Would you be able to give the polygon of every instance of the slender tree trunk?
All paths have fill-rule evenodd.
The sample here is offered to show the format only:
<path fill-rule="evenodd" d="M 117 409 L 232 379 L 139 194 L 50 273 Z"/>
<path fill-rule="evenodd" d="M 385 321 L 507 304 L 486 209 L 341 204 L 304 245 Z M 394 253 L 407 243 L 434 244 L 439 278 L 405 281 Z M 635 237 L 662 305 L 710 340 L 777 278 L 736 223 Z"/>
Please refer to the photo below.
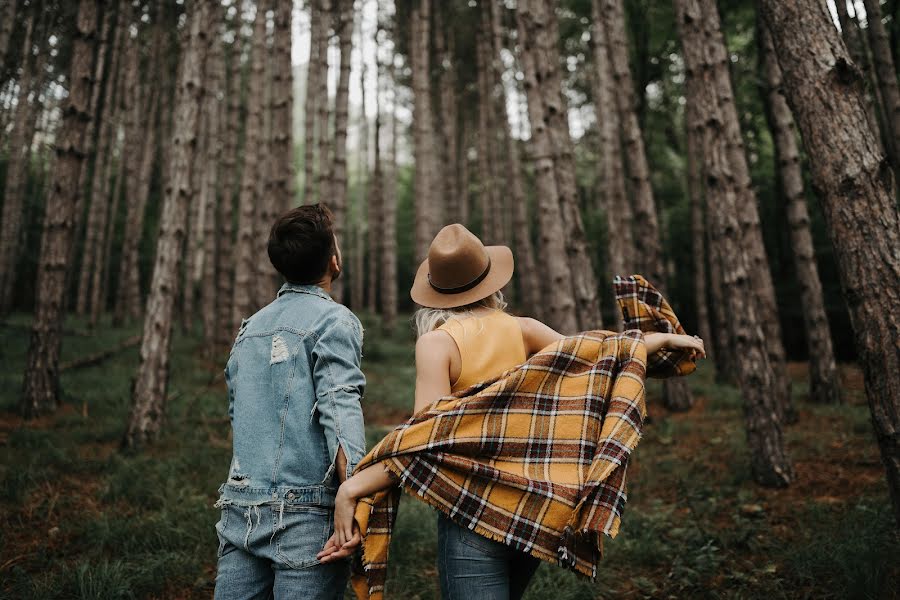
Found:
<path fill-rule="evenodd" d="M 556 17 L 557 0 L 541 2 L 530 0 L 521 4 L 518 11 L 529 17 L 530 28 L 528 36 L 536 48 L 535 62 L 549 138 L 560 208 L 565 235 L 564 240 L 571 269 L 577 316 L 578 328 L 584 330 L 596 328 L 601 322 L 596 276 L 594 272 L 580 214 L 574 168 L 574 158 L 567 116 L 567 108 L 562 91 L 558 42 L 558 23 Z"/>
<path fill-rule="evenodd" d="M 606 215 L 610 276 L 630 274 L 638 270 L 632 227 L 632 203 L 627 196 L 621 139 L 620 111 L 616 107 L 616 99 L 608 35 L 602 15 L 603 8 L 600 0 L 594 0 L 592 4 L 592 18 L 591 41 L 594 64 L 593 90 L 595 110 L 599 119 L 600 165 L 600 189 L 604 192 L 600 205 Z M 617 317 L 617 328 L 622 329 L 621 317 Z"/>
<path fill-rule="evenodd" d="M 788 220 L 795 268 L 800 289 L 800 300 L 807 337 L 810 367 L 810 399 L 819 402 L 831 403 L 840 401 L 840 380 L 836 365 L 815 254 L 804 190 L 803 176 L 793 119 L 782 89 L 782 76 L 769 32 L 764 23 L 759 22 L 757 34 L 760 47 L 767 116 L 774 143 L 777 168 Z"/>
<path fill-rule="evenodd" d="M 0 74 L 1 74 L 5 65 L 11 38 L 16 19 L 17 0 L 7 0 L 4 4 L 2 21 L 0 19 Z M 2 75 L 0 76 L 0 83 L 3 83 Z"/>
<path fill-rule="evenodd" d="M 310 52 L 307 67 L 307 77 L 304 107 L 304 172 L 303 187 L 301 191 L 301 201 L 306 204 L 315 203 L 315 157 L 318 138 L 316 130 L 316 118 L 318 114 L 318 104 L 321 100 L 319 79 L 324 79 L 327 73 L 327 56 L 321 56 L 323 44 L 321 39 L 322 35 L 321 21 L 327 17 L 322 13 L 321 0 L 309 0 L 308 4 L 310 15 Z M 323 61 L 325 66 L 325 73 L 321 73 Z"/>
<path fill-rule="evenodd" d="M 0 315 L 8 314 L 12 307 L 13 294 L 22 235 L 22 222 L 24 210 L 23 200 L 30 156 L 29 148 L 31 140 L 26 140 L 29 119 L 35 109 L 36 100 L 32 103 L 28 101 L 34 75 L 32 64 L 33 44 L 32 40 L 35 22 L 34 10 L 28 17 L 22 49 L 22 70 L 11 132 L 9 138 L 9 157 L 7 162 L 5 188 L 3 197 L 2 224 L 0 231 Z M 1 47 L 5 49 L 6 43 Z"/>
<path fill-rule="evenodd" d="M 234 230 L 233 217 L 235 202 L 237 195 L 239 164 L 237 158 L 239 152 L 241 132 L 242 53 L 243 37 L 241 33 L 242 20 L 237 16 L 233 28 L 235 36 L 230 55 L 228 90 L 227 97 L 227 133 L 226 150 L 222 157 L 222 168 L 225 175 L 225 181 L 219 206 L 218 222 L 217 285 L 216 312 L 217 333 L 216 342 L 221 349 L 227 346 L 233 341 L 235 320 L 233 306 L 235 273 L 234 254 Z"/>
<path fill-rule="evenodd" d="M 181 299 L 180 322 L 182 333 L 191 334 L 194 329 L 198 278 L 197 271 L 202 261 L 203 243 L 202 233 L 205 227 L 205 208 L 203 187 L 205 178 L 206 163 L 201 166 L 194 168 L 191 183 L 191 201 L 189 205 L 183 245 L 184 258 L 181 274 Z M 198 134 L 195 151 L 198 161 L 205 161 L 207 157 L 208 133 L 208 121 L 206 117 L 208 98 L 205 96 L 203 108 L 199 116 Z M 252 288 L 259 290 L 258 279 Z M 263 186 L 265 182 L 261 179 L 257 185 Z M 208 87 L 210 82 L 205 82 Z M 260 198 L 264 198 L 261 193 Z"/>
<path fill-rule="evenodd" d="M 478 96 L 477 164 L 482 223 L 481 230 L 483 241 L 487 244 L 498 244 L 503 242 L 498 225 L 495 221 L 496 207 L 499 201 L 496 191 L 492 163 L 494 153 L 492 148 L 495 126 L 493 115 L 492 81 L 491 70 L 492 63 L 489 36 L 489 23 L 486 16 L 487 11 L 484 7 L 481 11 L 480 27 L 476 35 L 476 47 Z"/>
<path fill-rule="evenodd" d="M 322 17 L 319 22 L 321 30 L 319 34 L 320 54 L 320 76 L 317 82 L 319 87 L 318 92 L 319 98 L 317 102 L 316 127 L 318 132 L 317 173 L 317 184 L 318 201 L 332 205 L 331 192 L 333 172 L 331 160 L 332 156 L 332 139 L 329 115 L 330 111 L 329 83 L 332 76 L 329 66 L 329 53 L 333 36 L 333 27 L 336 21 L 333 2 L 340 0 L 320 0 Z"/>
<path fill-rule="evenodd" d="M 162 426 L 169 375 L 169 362 L 174 309 L 188 206 L 195 192 L 192 188 L 192 180 L 198 157 L 196 151 L 200 114 L 204 105 L 204 67 L 214 24 L 218 22 L 212 6 L 201 2 L 190 6 L 187 25 L 187 39 L 182 53 L 173 134 L 170 172 L 172 179 L 166 188 L 160 223 L 159 238 L 140 351 L 140 362 L 133 388 L 133 402 L 123 446 L 136 448 L 156 438 Z"/>
<path fill-rule="evenodd" d="M 779 389 L 767 347 L 775 341 L 768 337 L 764 328 L 763 305 L 754 290 L 757 284 L 752 272 L 758 268 L 750 247 L 753 243 L 741 217 L 741 203 L 755 202 L 747 182 L 736 173 L 743 167 L 735 162 L 743 159 L 739 140 L 734 140 L 735 129 L 728 122 L 734 112 L 732 91 L 727 75 L 728 56 L 720 28 L 717 8 L 714 0 L 674 0 L 676 20 L 682 45 L 686 71 L 687 101 L 695 103 L 696 120 L 688 124 L 702 140 L 705 192 L 712 235 L 725 265 L 722 273 L 725 299 L 734 334 L 735 354 L 741 358 L 735 366 L 745 408 L 744 412 L 754 478 L 763 486 L 784 487 L 793 481 L 794 471 L 784 448 L 778 403 Z M 726 78 L 719 76 L 719 70 L 725 70 Z"/>
<path fill-rule="evenodd" d="M 457 82 L 453 31 L 444 15 L 446 5 L 438 7 L 436 11 L 435 46 L 435 54 L 440 59 L 440 69 L 438 78 L 440 109 L 440 121 L 441 157 L 442 167 L 439 174 L 441 178 L 446 200 L 446 212 L 448 222 L 461 222 L 460 211 L 458 159 L 458 112 L 457 107 L 458 101 L 456 93 Z"/>
<path fill-rule="evenodd" d="M 471 134 L 472 128 L 470 120 L 464 115 L 461 120 L 461 124 L 462 130 L 460 134 L 461 146 L 459 153 L 459 178 L 458 201 L 458 222 L 464 225 L 468 226 L 470 217 L 470 170 L 469 151 L 471 147 Z"/>
<path fill-rule="evenodd" d="M 335 218 L 335 234 L 338 240 L 342 240 L 347 216 L 347 196 L 348 192 L 346 138 L 347 138 L 352 42 L 354 27 L 354 19 L 353 0 L 338 0 L 337 9 L 339 14 L 338 21 L 338 30 L 340 53 L 340 63 L 338 83 L 336 90 L 335 105 L 333 157 L 331 162 L 330 195 L 330 202 Z M 341 302 L 343 298 L 343 289 L 342 280 L 338 279 L 333 284 L 332 295 L 336 301 Z M 357 248 L 362 253 L 363 247 Z"/>
<path fill-rule="evenodd" d="M 396 110 L 397 100 L 397 84 L 393 61 L 393 56 L 389 56 L 388 79 L 392 89 L 392 96 L 388 114 L 389 121 L 387 125 L 388 139 L 385 149 L 384 165 L 381 189 L 382 223 L 380 255 L 381 263 L 382 324 L 387 332 L 392 333 L 396 325 L 398 297 L 397 286 L 397 247 L 396 224 L 397 203 L 396 184 L 396 150 L 397 128 Z"/>
<path fill-rule="evenodd" d="M 686 132 L 687 189 L 690 200 L 693 272 L 693 282 L 698 329 L 698 333 L 705 343 L 707 359 L 717 362 L 721 345 L 713 336 L 710 321 L 707 282 L 707 265 L 711 263 L 706 242 L 706 228 L 700 154 L 702 145 L 695 130 L 689 128 Z M 686 122 L 696 122 L 696 116 L 686 116 Z M 686 112 L 695 110 L 694 104 L 685 107 Z M 727 324 L 717 324 L 725 328 Z"/>
<path fill-rule="evenodd" d="M 63 110 L 63 121 L 56 142 L 56 160 L 46 205 L 37 277 L 35 311 L 30 345 L 27 356 L 21 410 L 26 417 L 33 417 L 57 408 L 59 400 L 59 358 L 66 292 L 65 283 L 70 260 L 70 250 L 75 218 L 74 212 L 82 191 L 77 185 L 84 160 L 84 149 L 92 118 L 89 108 L 93 84 L 91 69 L 96 41 L 98 3 L 90 0 L 80 0 L 74 33 L 68 95 Z"/>
<path fill-rule="evenodd" d="M 414 100 L 413 117 L 413 140 L 415 165 L 414 184 L 414 258 L 417 264 L 424 260 L 433 237 L 437 232 L 440 221 L 438 213 L 440 208 L 434 200 L 436 177 L 436 151 L 430 83 L 430 53 L 429 49 L 431 0 L 414 0 L 411 14 L 410 33 L 410 57 L 412 72 L 412 88 Z"/>
<path fill-rule="evenodd" d="M 837 261 L 842 290 L 847 299 L 875 431 L 887 475 L 887 482 L 898 523 L 900 519 L 900 408 L 900 314 L 895 310 L 900 300 L 900 221 L 891 169 L 865 122 L 859 72 L 850 65 L 847 51 L 830 22 L 828 11 L 815 0 L 801 0 L 791 3 L 762 0 L 762 14 L 770 30 L 783 75 L 783 89 L 802 136 L 809 159 L 813 181 L 822 206 Z"/>
<path fill-rule="evenodd" d="M 898 87 L 897 73 L 892 56 L 890 42 L 882 18 L 879 0 L 863 0 L 868 24 L 867 31 L 873 59 L 874 69 L 880 92 L 886 127 L 886 132 L 889 132 L 890 146 L 894 150 L 895 163 L 899 163 L 900 151 L 900 87 Z M 895 172 L 900 172 L 900 165 L 895 164 Z"/>
<path fill-rule="evenodd" d="M 294 153 L 292 132 L 293 90 L 293 75 L 291 61 L 291 31 L 293 2 L 289 0 L 276 0 L 274 36 L 273 41 L 276 67 L 273 72 L 273 95 L 271 111 L 272 117 L 272 143 L 273 185 L 272 194 L 276 215 L 286 211 L 294 205 Z"/>
<path fill-rule="evenodd" d="M 114 146 L 114 135 L 119 114 L 117 108 L 120 75 L 119 56 L 124 36 L 127 31 L 127 23 L 123 16 L 128 12 L 124 8 L 120 8 L 118 21 L 115 28 L 109 52 L 109 68 L 104 88 L 102 110 L 98 115 L 100 122 L 97 140 L 97 149 L 90 188 L 90 204 L 78 291 L 78 313 L 89 313 L 91 327 L 96 323 L 96 317 L 99 313 L 101 277 L 104 262 L 109 258 L 103 255 L 105 240 L 109 219 L 110 199 L 109 188 L 110 168 Z"/>
<path fill-rule="evenodd" d="M 535 36 L 535 23 L 530 0 L 521 0 L 516 15 L 520 58 L 524 73 L 524 87 L 528 102 L 528 113 L 531 133 L 530 154 L 534 166 L 536 207 L 540 239 L 540 252 L 543 258 L 543 267 L 547 284 L 545 290 L 552 290 L 552 294 L 544 294 L 544 317 L 550 326 L 565 334 L 575 333 L 579 328 L 576 312 L 570 262 L 566 252 L 565 235 L 560 207 L 560 199 L 554 167 L 554 154 L 547 125 L 548 120 L 538 81 L 536 59 L 541 51 Z"/>
<path fill-rule="evenodd" d="M 220 186 L 220 163 L 222 143 L 224 139 L 221 118 L 223 114 L 224 94 L 221 102 L 219 96 L 224 90 L 224 62 L 222 40 L 223 23 L 215 22 L 213 28 L 213 38 L 211 42 L 205 71 L 208 91 L 204 100 L 205 108 L 203 116 L 206 120 L 205 166 L 200 192 L 204 207 L 203 248 L 203 257 L 201 287 L 201 314 L 203 329 L 204 351 L 209 358 L 213 355 L 216 339 L 217 252 L 222 244 L 216 238 L 216 232 L 223 228 L 216 220 L 220 213 L 217 206 L 231 201 L 224 186 Z M 219 10 L 218 17 L 223 17 Z"/>
<path fill-rule="evenodd" d="M 235 249 L 235 269 L 232 324 L 231 330 L 235 330 L 242 319 L 249 317 L 254 310 L 253 285 L 256 261 L 264 257 L 257 256 L 258 245 L 255 238 L 256 211 L 263 200 L 259 196 L 260 188 L 258 184 L 264 165 L 260 165 L 258 151 L 263 142 L 263 108 L 264 96 L 261 92 L 264 86 L 265 56 L 265 11 L 258 10 L 254 21 L 251 54 L 251 67 L 247 100 L 247 116 L 240 192 L 237 239 Z"/>
<path fill-rule="evenodd" d="M 360 219 L 365 209 L 366 217 L 366 263 L 367 287 L 365 304 L 368 310 L 374 314 L 378 309 L 378 297 L 380 281 L 379 274 L 380 269 L 378 252 L 381 223 L 381 181 L 373 181 L 371 189 L 367 186 L 369 178 L 369 131 L 366 104 L 365 86 L 367 71 L 365 60 L 360 68 L 361 110 L 359 125 L 359 154 L 358 159 L 359 189 L 358 204 Z M 358 30 L 360 56 L 366 56 L 365 41 L 362 28 L 362 19 L 360 19 Z M 375 153 L 379 152 L 379 116 L 376 110 L 376 126 L 374 142 Z M 379 72 L 376 65 L 376 106 L 378 101 Z"/>

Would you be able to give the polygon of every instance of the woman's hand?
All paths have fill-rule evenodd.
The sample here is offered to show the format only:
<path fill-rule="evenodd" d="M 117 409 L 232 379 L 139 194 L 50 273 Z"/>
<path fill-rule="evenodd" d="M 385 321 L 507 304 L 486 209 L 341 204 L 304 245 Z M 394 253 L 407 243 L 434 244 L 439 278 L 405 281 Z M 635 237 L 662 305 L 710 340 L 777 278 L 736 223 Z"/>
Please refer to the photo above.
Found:
<path fill-rule="evenodd" d="M 326 543 L 325 547 L 318 553 L 317 558 L 322 563 L 330 562 L 350 556 L 360 542 L 360 535 L 355 523 L 354 516 L 358 498 L 353 492 L 351 481 L 349 480 L 339 487 L 335 501 L 334 526 L 334 533 Z"/>
<path fill-rule="evenodd" d="M 690 352 L 691 358 L 693 360 L 706 357 L 705 349 L 703 340 L 698 336 L 671 334 L 666 341 L 665 346 L 671 350 L 685 350 Z"/>

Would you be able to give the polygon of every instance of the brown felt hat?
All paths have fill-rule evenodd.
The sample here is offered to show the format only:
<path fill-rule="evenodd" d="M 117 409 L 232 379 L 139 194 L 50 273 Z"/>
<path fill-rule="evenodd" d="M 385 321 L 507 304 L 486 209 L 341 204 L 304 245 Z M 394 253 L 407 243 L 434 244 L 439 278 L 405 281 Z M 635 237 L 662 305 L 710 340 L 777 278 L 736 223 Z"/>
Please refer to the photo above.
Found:
<path fill-rule="evenodd" d="M 432 308 L 454 308 L 477 302 L 500 290 L 510 281 L 514 270 L 513 252 L 506 246 L 484 246 L 480 239 L 461 224 L 452 224 L 443 228 L 432 241 L 427 258 L 419 267 L 410 294 L 413 300 L 421 306 Z"/>

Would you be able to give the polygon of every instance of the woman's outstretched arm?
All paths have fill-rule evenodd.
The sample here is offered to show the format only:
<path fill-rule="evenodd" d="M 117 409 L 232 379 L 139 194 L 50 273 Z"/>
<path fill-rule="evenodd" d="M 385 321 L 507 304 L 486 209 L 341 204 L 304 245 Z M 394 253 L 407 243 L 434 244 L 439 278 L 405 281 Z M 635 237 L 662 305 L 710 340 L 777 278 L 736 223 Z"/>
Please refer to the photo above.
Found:
<path fill-rule="evenodd" d="M 317 557 L 322 562 L 330 562 L 349 556 L 360 542 L 360 534 L 355 529 L 354 515 L 359 499 L 389 488 L 397 483 L 396 477 L 379 463 L 354 474 L 339 487 L 335 501 L 334 533 Z M 435 331 L 421 336 L 416 344 L 416 369 L 415 412 L 421 411 L 437 399 L 450 394 L 450 353 L 455 347 L 455 342 L 444 332 Z"/>

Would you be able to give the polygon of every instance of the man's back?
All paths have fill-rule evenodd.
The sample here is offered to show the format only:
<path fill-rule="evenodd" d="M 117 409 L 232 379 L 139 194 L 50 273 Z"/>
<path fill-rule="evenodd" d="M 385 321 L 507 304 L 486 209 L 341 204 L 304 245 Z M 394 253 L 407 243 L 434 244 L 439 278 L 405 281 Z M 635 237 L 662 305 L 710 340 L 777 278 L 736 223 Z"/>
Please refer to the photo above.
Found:
<path fill-rule="evenodd" d="M 233 430 L 233 456 L 228 478 L 222 489 L 222 502 L 258 503 L 269 502 L 331 506 L 337 481 L 334 466 L 338 447 L 342 447 L 350 472 L 366 452 L 360 401 L 366 381 L 358 365 L 361 357 L 362 328 L 356 316 L 345 307 L 335 302 L 318 286 L 285 284 L 273 302 L 243 322 L 226 367 L 229 396 L 229 409 Z"/>

